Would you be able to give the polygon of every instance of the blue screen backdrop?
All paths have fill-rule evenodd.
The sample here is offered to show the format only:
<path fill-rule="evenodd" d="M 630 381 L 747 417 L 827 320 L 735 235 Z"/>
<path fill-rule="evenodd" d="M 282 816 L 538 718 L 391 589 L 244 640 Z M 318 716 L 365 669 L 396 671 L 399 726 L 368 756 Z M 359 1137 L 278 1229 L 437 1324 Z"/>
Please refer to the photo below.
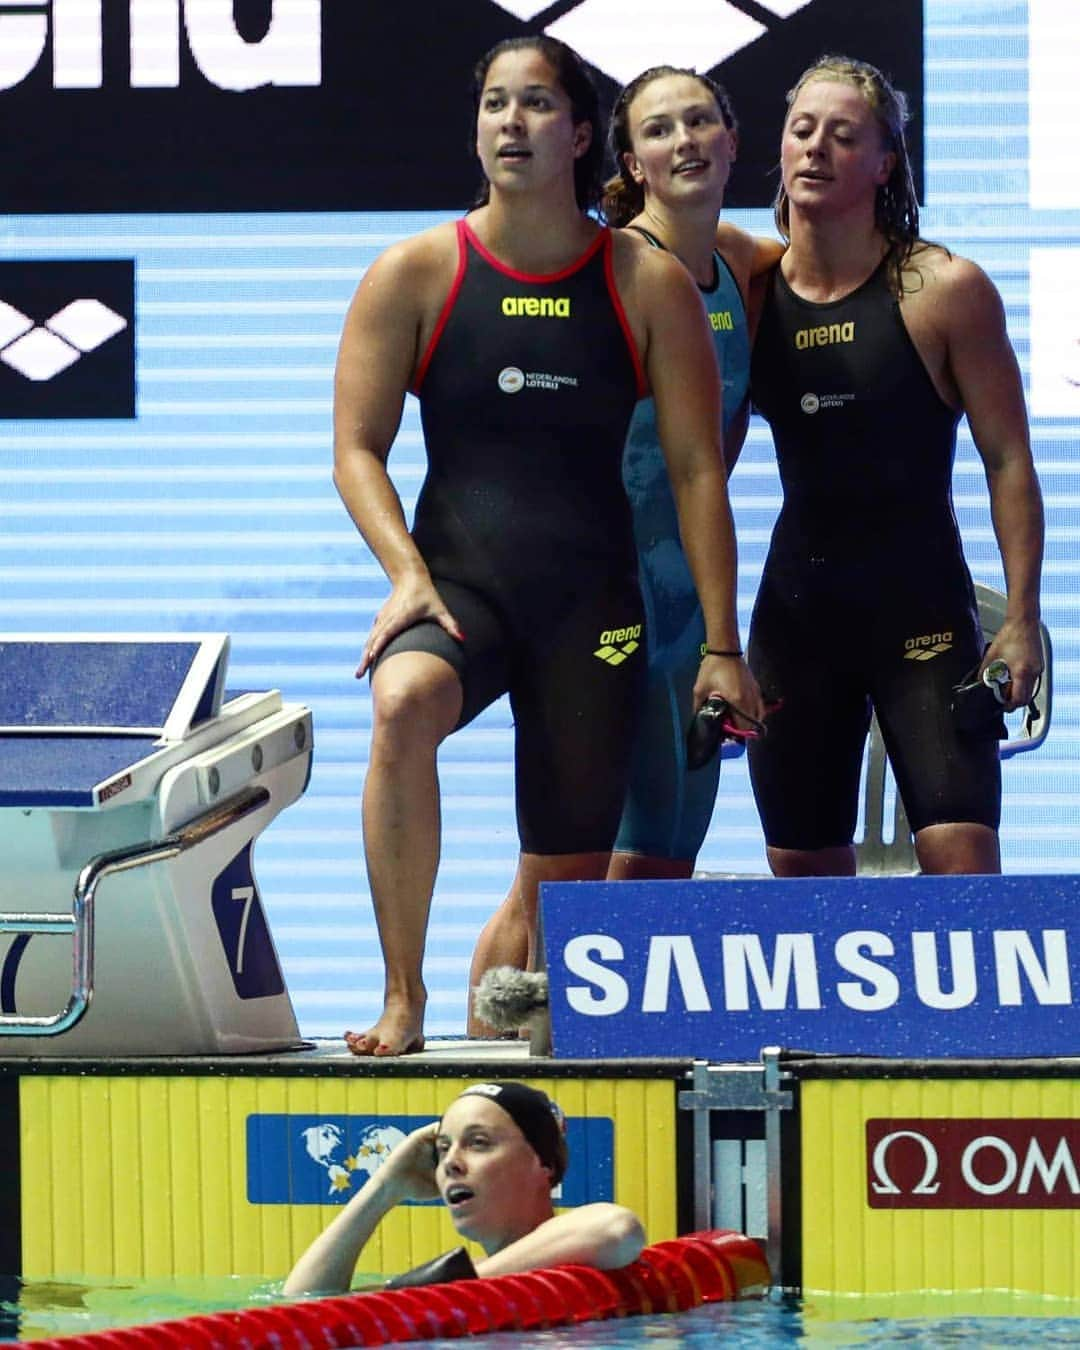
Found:
<path fill-rule="evenodd" d="M 382 575 L 348 519 L 331 484 L 331 395 L 335 348 L 346 306 L 366 266 L 387 245 L 447 216 L 416 213 L 9 216 L 0 218 L 2 259 L 31 268 L 44 260 L 134 260 L 137 391 L 136 418 L 0 420 L 0 631 L 228 631 L 232 636 L 231 689 L 277 688 L 315 711 L 315 763 L 309 791 L 270 828 L 255 852 L 256 874 L 303 1033 L 324 1036 L 365 1025 L 379 1010 L 382 970 L 363 866 L 359 805 L 371 721 L 367 688 L 353 676 L 367 627 L 387 589 Z M 1029 51 L 1059 7 L 979 0 L 926 0 L 923 233 L 980 262 L 999 286 L 1026 382 L 1032 380 L 1032 260 L 1073 287 L 1072 312 L 1080 316 L 1080 206 L 1032 198 Z M 1037 873 L 1075 872 L 1080 861 L 1077 671 L 1080 664 L 1080 467 L 1080 403 L 1038 400 L 1032 426 L 1049 519 L 1043 608 L 1057 649 L 1054 726 L 1044 748 L 1006 764 L 1003 848 L 1007 871 Z M 444 856 L 433 909 L 427 964 L 430 1033 L 462 1031 L 468 961 L 476 935 L 511 879 L 516 855 L 510 710 L 500 702 L 443 752 Z M 780 493 L 768 433 L 756 420 L 732 484 L 741 554 L 740 608 L 745 629 Z M 699 865 L 707 871 L 762 873 L 762 841 L 742 760 L 724 765 L 719 803 Z M 955 477 L 956 507 L 976 579 L 1001 585 L 982 466 L 964 429 Z M 391 460 L 394 479 L 411 511 L 424 465 L 416 405 L 410 398 Z M 732 211 L 734 222 L 761 233 L 773 232 L 768 210 Z"/>

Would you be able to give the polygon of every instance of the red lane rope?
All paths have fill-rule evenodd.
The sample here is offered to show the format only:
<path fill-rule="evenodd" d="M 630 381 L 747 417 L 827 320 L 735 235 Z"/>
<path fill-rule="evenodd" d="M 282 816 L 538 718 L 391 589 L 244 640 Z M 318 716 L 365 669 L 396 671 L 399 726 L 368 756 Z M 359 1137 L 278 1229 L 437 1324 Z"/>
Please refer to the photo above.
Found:
<path fill-rule="evenodd" d="M 605 1272 L 582 1266 L 568 1265 L 514 1275 L 414 1288 L 375 1291 L 288 1304 L 194 1316 L 167 1322 L 18 1344 L 37 1350 L 305 1350 L 382 1345 L 440 1337 L 451 1338 L 504 1330 L 533 1330 L 589 1320 L 690 1309 L 697 1306 L 762 1293 L 771 1277 L 759 1244 L 739 1233 L 712 1230 L 651 1245 L 629 1267 Z"/>

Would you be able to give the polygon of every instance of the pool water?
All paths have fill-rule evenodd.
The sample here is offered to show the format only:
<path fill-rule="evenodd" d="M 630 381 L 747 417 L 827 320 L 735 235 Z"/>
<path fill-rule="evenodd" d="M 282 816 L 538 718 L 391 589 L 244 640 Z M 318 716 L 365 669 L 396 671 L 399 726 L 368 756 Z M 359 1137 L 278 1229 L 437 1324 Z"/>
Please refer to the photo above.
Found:
<path fill-rule="evenodd" d="M 529 1333 L 495 1333 L 476 1340 L 487 1350 L 504 1350 L 524 1346 L 586 1350 L 591 1347 L 618 1347 L 622 1350 L 700 1350 L 717 1345 L 763 1350 L 792 1345 L 843 1347 L 905 1346 L 912 1350 L 938 1350 L 939 1346 L 1004 1347 L 1080 1345 L 1080 1302 L 1001 1292 L 976 1295 L 936 1294 L 859 1297 L 827 1296 L 715 1305 L 681 1314 L 623 1319 Z M 25 1282 L 0 1278 L 0 1342 L 75 1334 L 280 1301 L 280 1283 L 250 1278 L 199 1278 L 146 1282 Z M 463 1345 L 461 1340 L 440 1339 L 424 1343 L 436 1350 Z"/>
<path fill-rule="evenodd" d="M 281 1284 L 253 1278 L 196 1278 L 148 1281 L 132 1280 L 29 1281 L 0 1277 L 0 1342 L 79 1334 L 280 1301 Z"/>

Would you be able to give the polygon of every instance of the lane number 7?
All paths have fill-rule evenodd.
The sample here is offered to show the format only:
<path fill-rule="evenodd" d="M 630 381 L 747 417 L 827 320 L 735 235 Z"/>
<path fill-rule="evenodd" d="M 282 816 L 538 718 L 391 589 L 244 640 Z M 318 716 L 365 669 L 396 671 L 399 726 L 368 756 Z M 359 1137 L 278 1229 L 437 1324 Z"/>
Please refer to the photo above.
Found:
<path fill-rule="evenodd" d="M 232 900 L 244 901 L 244 907 L 241 919 L 237 943 L 236 960 L 236 976 L 243 975 L 244 953 L 247 927 L 252 904 L 255 897 L 255 886 L 245 886 L 233 887 L 231 893 Z"/>

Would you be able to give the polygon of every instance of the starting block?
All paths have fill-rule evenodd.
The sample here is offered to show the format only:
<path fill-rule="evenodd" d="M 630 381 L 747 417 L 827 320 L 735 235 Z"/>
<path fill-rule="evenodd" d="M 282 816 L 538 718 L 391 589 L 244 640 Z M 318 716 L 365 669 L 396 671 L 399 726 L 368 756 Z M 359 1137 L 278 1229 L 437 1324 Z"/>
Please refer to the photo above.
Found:
<path fill-rule="evenodd" d="M 39 634 L 0 638 L 0 1056 L 211 1055 L 289 1049 L 302 1044 L 252 870 L 254 839 L 308 784 L 312 754 L 311 713 L 304 705 L 284 703 L 279 692 L 223 694 L 229 643 L 227 635 L 78 636 Z"/>

